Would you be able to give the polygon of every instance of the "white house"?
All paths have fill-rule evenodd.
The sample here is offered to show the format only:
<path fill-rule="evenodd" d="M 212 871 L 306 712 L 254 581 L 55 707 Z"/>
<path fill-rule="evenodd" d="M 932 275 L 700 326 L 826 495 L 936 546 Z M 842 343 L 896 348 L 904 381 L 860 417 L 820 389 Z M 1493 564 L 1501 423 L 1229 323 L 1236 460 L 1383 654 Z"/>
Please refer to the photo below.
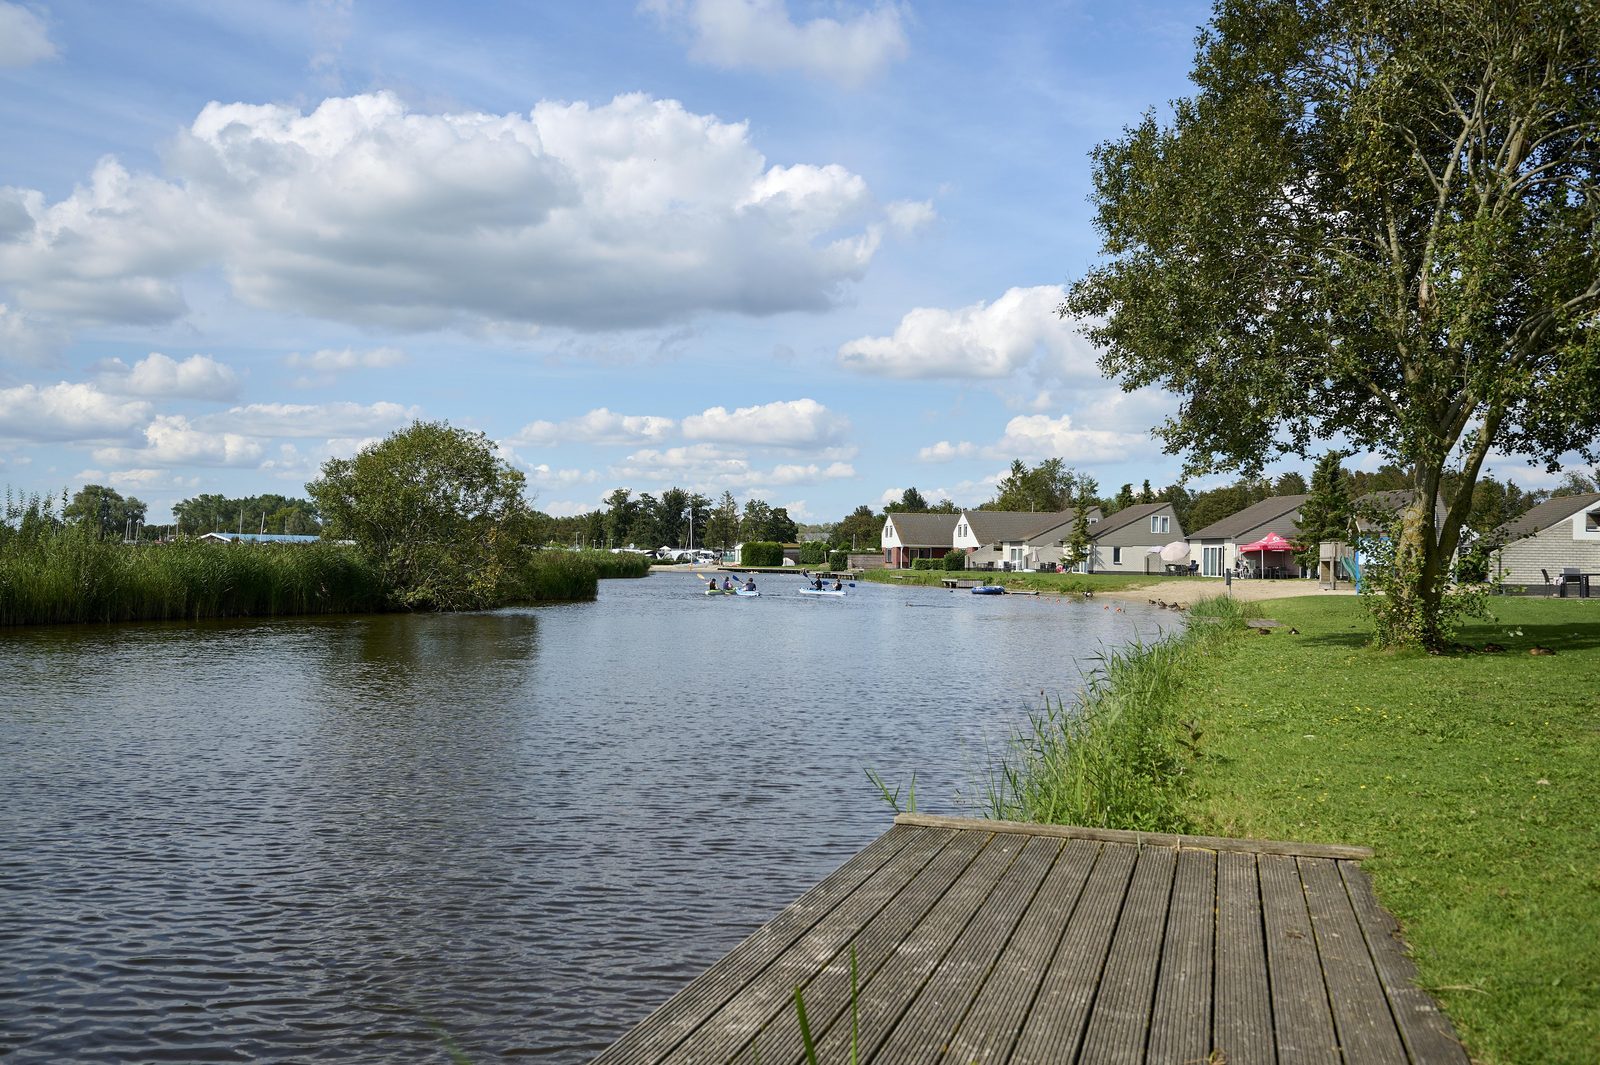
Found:
<path fill-rule="evenodd" d="M 1506 585 L 1519 585 L 1526 589 L 1558 587 L 1563 571 L 1575 571 L 1582 574 L 1600 575 L 1600 492 L 1554 497 L 1532 508 L 1516 520 L 1497 530 L 1503 545 L 1494 555 L 1496 573 L 1502 574 Z M 1593 588 L 1600 591 L 1600 576 L 1591 576 Z"/>
<path fill-rule="evenodd" d="M 1061 560 L 1063 544 L 1069 539 L 1076 511 L 1071 509 L 1057 512 L 1014 512 L 983 510 L 962 511 L 954 531 L 954 547 L 968 553 L 967 568 L 1031 570 Z M 1101 519 L 1101 509 L 1097 506 L 1090 509 L 1086 517 L 1091 525 Z"/>
<path fill-rule="evenodd" d="M 952 549 L 954 534 L 960 515 L 947 513 L 892 512 L 887 516 L 881 535 L 881 542 L 886 566 L 893 568 L 910 568 L 915 560 L 921 558 L 942 558 Z"/>

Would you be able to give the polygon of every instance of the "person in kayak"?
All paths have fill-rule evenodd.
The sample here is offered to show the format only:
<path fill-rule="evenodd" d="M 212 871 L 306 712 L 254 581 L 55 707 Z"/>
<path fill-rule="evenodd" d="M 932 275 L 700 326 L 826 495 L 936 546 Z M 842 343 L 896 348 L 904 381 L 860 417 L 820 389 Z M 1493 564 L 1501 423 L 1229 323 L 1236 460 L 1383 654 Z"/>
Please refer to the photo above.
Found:
<path fill-rule="evenodd" d="M 819 591 L 824 589 L 823 581 L 820 575 L 819 575 L 814 578 L 812 585 L 813 589 Z"/>
<path fill-rule="evenodd" d="M 756 585 L 753 575 L 746 579 L 745 586 L 744 585 L 746 591 L 756 591 Z"/>
<path fill-rule="evenodd" d="M 718 591 L 718 586 L 714 576 L 709 580 L 708 591 Z"/>
<path fill-rule="evenodd" d="M 722 587 L 724 591 L 733 591 L 733 585 L 730 577 L 725 576 Z"/>
<path fill-rule="evenodd" d="M 842 579 L 836 578 L 833 590 L 838 591 L 843 591 Z"/>

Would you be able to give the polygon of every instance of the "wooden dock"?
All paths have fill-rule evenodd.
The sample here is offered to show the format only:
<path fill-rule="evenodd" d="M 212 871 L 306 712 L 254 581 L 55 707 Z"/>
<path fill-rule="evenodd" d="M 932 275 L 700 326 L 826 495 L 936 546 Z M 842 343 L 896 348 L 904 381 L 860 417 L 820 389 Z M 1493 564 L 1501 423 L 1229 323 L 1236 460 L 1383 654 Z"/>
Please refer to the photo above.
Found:
<path fill-rule="evenodd" d="M 849 1061 L 851 1018 L 850 960 L 854 950 L 859 976 L 857 1003 L 861 1062 L 1213 1064 L 1468 1063 L 1446 1017 L 1414 981 L 1394 920 L 1379 906 L 1358 861 L 1372 853 L 1364 848 L 1164 835 L 902 815 L 894 827 L 781 912 L 597 1058 L 594 1065 L 732 1062 L 795 1065 L 804 1059 L 793 991 L 800 986 L 822 1063 Z"/>

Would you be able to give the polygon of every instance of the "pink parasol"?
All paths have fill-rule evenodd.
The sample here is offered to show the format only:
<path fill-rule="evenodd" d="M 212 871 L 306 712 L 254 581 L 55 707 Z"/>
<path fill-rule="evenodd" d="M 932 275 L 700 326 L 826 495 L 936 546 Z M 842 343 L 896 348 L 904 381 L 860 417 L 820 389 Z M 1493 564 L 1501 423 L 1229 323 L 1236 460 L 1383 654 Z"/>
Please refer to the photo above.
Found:
<path fill-rule="evenodd" d="M 1264 557 L 1266 552 L 1290 552 L 1296 550 L 1297 546 L 1286 540 L 1277 533 L 1270 532 L 1260 540 L 1239 547 L 1238 552 L 1261 552 L 1260 562 L 1261 567 L 1264 572 Z"/>

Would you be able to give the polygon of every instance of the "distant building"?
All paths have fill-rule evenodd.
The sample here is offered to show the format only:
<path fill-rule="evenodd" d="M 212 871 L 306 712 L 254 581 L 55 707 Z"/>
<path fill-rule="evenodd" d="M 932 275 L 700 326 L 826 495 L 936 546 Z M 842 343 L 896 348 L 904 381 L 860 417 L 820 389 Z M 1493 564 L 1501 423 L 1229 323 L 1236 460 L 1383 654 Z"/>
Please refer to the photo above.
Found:
<path fill-rule="evenodd" d="M 894 512 L 887 516 L 881 535 L 881 544 L 886 565 L 891 568 L 911 568 L 912 563 L 918 558 L 941 558 L 952 549 L 954 531 L 961 515 L 944 513 Z"/>
<path fill-rule="evenodd" d="M 258 544 L 265 543 L 287 543 L 302 544 L 323 542 L 319 535 L 212 532 L 201 535 L 198 539 L 212 542 Z M 349 544 L 350 540 L 339 542 Z"/>
<path fill-rule="evenodd" d="M 1569 570 L 1592 574 L 1600 573 L 1600 492 L 1554 497 L 1535 506 L 1520 517 L 1497 530 L 1497 538 L 1504 544 L 1494 555 L 1494 572 L 1502 574 L 1506 585 L 1556 590 L 1563 571 Z"/>
<path fill-rule="evenodd" d="M 1059 562 L 1078 511 L 1074 509 L 1050 512 L 1018 512 L 981 510 L 963 510 L 955 529 L 953 546 L 967 553 L 967 568 L 1029 570 Z M 1096 505 L 1087 512 L 1087 520 L 1092 525 L 1102 519 L 1101 509 Z"/>
<path fill-rule="evenodd" d="M 1090 526 L 1091 554 L 1082 568 L 1087 572 L 1120 573 L 1162 572 L 1165 567 L 1159 556 L 1160 549 L 1170 543 L 1186 539 L 1171 502 L 1157 502 L 1124 507 Z"/>
<path fill-rule="evenodd" d="M 1186 538 L 1191 548 L 1191 557 L 1199 560 L 1201 576 L 1221 576 L 1239 564 L 1239 545 L 1254 543 L 1271 532 L 1293 542 L 1299 533 L 1300 509 L 1309 497 L 1306 493 L 1269 497 L 1189 534 Z"/>

